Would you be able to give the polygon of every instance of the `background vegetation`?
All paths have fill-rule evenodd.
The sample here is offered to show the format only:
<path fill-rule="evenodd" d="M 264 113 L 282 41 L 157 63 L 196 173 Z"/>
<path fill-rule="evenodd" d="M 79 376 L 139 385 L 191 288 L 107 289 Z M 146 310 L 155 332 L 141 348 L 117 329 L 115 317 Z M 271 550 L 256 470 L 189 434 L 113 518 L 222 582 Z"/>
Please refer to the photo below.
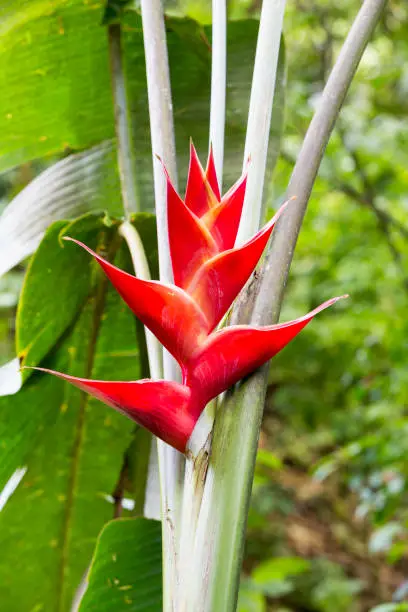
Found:
<path fill-rule="evenodd" d="M 349 293 L 351 298 L 325 314 L 273 361 L 250 515 L 239 612 L 330 612 L 349 612 L 405 610 L 404 604 L 377 605 L 408 600 L 407 566 L 408 418 L 407 320 L 408 294 L 408 120 L 406 102 L 408 91 L 408 9 L 405 2 L 391 0 L 374 39 L 368 47 L 329 146 L 313 194 L 300 237 L 281 319 L 294 318 L 332 295 Z M 282 87 L 285 108 L 280 153 L 271 181 L 270 208 L 282 200 L 296 155 L 333 60 L 360 2 L 345 0 L 340 4 L 324 0 L 289 0 L 285 18 L 286 83 Z M 191 32 L 191 22 L 169 20 L 169 30 L 176 113 L 183 115 L 182 101 L 195 97 L 197 107 L 186 105 L 182 126 L 177 124 L 177 148 L 185 157 L 190 134 L 204 153 L 208 123 L 206 100 L 208 90 L 206 61 Z M 224 183 L 233 179 L 242 153 L 244 132 L 241 125 L 252 63 L 256 26 L 231 23 L 229 63 L 231 81 L 226 144 L 231 161 Z M 54 130 L 55 146 L 16 153 L 12 169 L 0 176 L 2 207 L 52 160 L 44 154 L 59 151 L 58 139 L 72 138 L 67 125 Z M 0 364 L 14 357 L 14 316 L 25 268 L 23 264 L 0 279 Z M 170 9 L 194 19 L 197 36 L 206 36 L 210 3 L 194 0 L 168 3 Z M 257 18 L 258 1 L 236 0 L 229 3 L 233 19 Z M 150 164 L 145 125 L 139 128 L 141 172 Z M 114 134 L 98 133 L 89 129 L 76 145 L 81 148 Z M 136 102 L 146 104 L 141 77 Z M 142 193 L 149 197 L 150 183 L 147 178 Z M 138 27 L 129 17 L 129 36 Z M 59 104 L 67 94 L 61 88 Z M 83 60 L 85 48 L 77 52 Z M 37 504 L 34 498 L 23 503 Z M 26 132 L 27 150 L 31 145 Z"/>

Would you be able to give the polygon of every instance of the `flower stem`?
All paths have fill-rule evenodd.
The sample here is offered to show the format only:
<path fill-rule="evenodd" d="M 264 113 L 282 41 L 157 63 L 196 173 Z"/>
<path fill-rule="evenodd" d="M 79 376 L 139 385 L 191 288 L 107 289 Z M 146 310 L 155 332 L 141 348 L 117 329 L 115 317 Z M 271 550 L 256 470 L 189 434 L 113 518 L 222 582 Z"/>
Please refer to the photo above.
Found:
<path fill-rule="evenodd" d="M 268 369 L 267 364 L 236 389 L 228 393 L 217 416 L 213 437 L 212 450 L 198 525 L 192 576 L 198 575 L 193 590 L 197 596 L 191 609 L 208 612 L 219 610 L 233 612 L 236 607 L 246 522 L 252 484 L 255 460 L 265 398 Z M 320 105 L 311 123 L 290 182 L 288 195 L 298 195 L 297 201 L 289 207 L 277 225 L 267 259 L 263 268 L 252 318 L 252 324 L 268 324 L 278 319 L 284 288 L 299 230 L 318 168 L 338 114 L 363 52 L 385 5 L 385 0 L 365 0 L 347 38 L 323 93 Z"/>
<path fill-rule="evenodd" d="M 108 39 L 112 89 L 113 94 L 118 165 L 122 197 L 125 214 L 128 220 L 131 214 L 140 210 L 135 167 L 134 150 L 132 140 L 132 130 L 126 86 L 126 78 L 123 58 L 122 29 L 120 24 L 111 24 L 108 28 Z M 127 220 L 122 224 L 119 231 L 127 242 L 131 255 L 136 276 L 143 279 L 150 279 L 150 273 L 147 261 L 140 238 L 136 230 Z M 158 447 L 154 439 L 151 448 L 145 497 L 145 505 L 151 517 L 160 517 L 160 503 L 157 507 L 155 491 L 159 488 L 157 464 L 153 455 Z M 163 378 L 162 350 L 160 344 L 149 330 L 145 328 L 145 334 L 150 373 L 153 378 Z"/>
<path fill-rule="evenodd" d="M 119 233 L 125 240 L 128 246 L 131 255 L 132 261 L 136 276 L 143 280 L 150 280 L 151 278 L 149 267 L 143 245 L 139 235 L 136 229 L 129 221 L 124 221 L 119 228 Z M 159 342 L 149 329 L 145 327 L 144 329 L 145 333 L 148 359 L 149 365 L 150 377 L 154 379 L 161 379 L 163 375 L 162 353 L 161 346 Z"/>
<path fill-rule="evenodd" d="M 241 244 L 250 238 L 258 229 L 261 221 L 263 193 L 272 112 L 284 12 L 286 0 L 264 0 L 262 5 L 250 100 L 243 165 L 246 167 L 249 157 L 251 161 L 248 170 L 248 180 L 242 217 L 237 238 L 237 244 Z"/>
<path fill-rule="evenodd" d="M 157 440 L 153 437 L 151 443 L 144 497 L 143 501 L 144 507 L 144 515 L 148 518 L 160 519 L 160 506 L 158 494 L 159 486 L 159 475 L 157 461 Z M 143 245 L 139 235 L 135 227 L 128 221 L 124 221 L 119 228 L 119 234 L 123 237 L 126 242 L 130 252 L 134 270 L 137 277 L 144 280 L 151 280 L 150 270 Z M 160 343 L 147 327 L 144 327 L 149 368 L 150 374 L 153 379 L 158 379 L 163 378 L 163 373 L 162 352 Z"/>
<path fill-rule="evenodd" d="M 172 180 L 176 186 L 176 157 L 169 68 L 162 0 L 141 0 L 141 8 L 146 66 L 153 162 L 154 182 L 158 235 L 160 278 L 163 282 L 173 282 L 172 271 L 168 242 L 166 182 L 158 155 L 165 164 Z M 177 563 L 178 529 L 181 510 L 182 488 L 184 469 L 184 459 L 182 455 L 162 442 L 158 441 L 159 466 L 161 479 L 163 542 L 164 612 L 173 611 L 178 578 Z M 164 350 L 163 357 L 164 376 L 168 380 L 177 380 L 179 376 L 177 365 L 168 352 Z"/>
<path fill-rule="evenodd" d="M 112 24 L 108 28 L 109 55 L 110 59 L 112 88 L 114 101 L 115 127 L 117 142 L 118 165 L 124 209 L 127 217 L 131 214 L 140 210 L 135 173 L 135 165 L 131 137 L 131 126 L 129 116 L 128 102 L 126 88 L 126 83 L 123 64 L 122 41 L 122 34 L 120 24 Z"/>
<path fill-rule="evenodd" d="M 210 144 L 213 148 L 214 157 L 216 172 L 221 191 L 222 186 L 224 147 L 225 117 L 226 97 L 226 39 L 227 17 L 226 0 L 213 0 L 212 5 L 212 54 L 211 87 L 210 122 Z"/>
<path fill-rule="evenodd" d="M 193 553 L 196 527 L 200 509 L 211 441 L 211 431 L 214 419 L 215 402 L 212 403 L 201 416 L 189 441 L 185 474 L 182 508 L 182 518 L 179 550 L 180 566 L 180 577 L 177 601 L 178 611 L 189 610 L 188 593 L 189 589 L 191 557 Z M 213 151 L 217 178 L 221 192 L 222 184 L 225 126 L 226 88 L 227 14 L 226 0 L 212 0 L 212 58 L 211 81 L 210 128 L 210 145 Z"/>
<path fill-rule="evenodd" d="M 112 89 L 114 105 L 115 125 L 117 148 L 117 157 L 122 197 L 125 214 L 128 220 L 131 214 L 140 210 L 135 167 L 134 149 L 132 141 L 132 130 L 126 86 L 126 79 L 123 59 L 122 30 L 120 24 L 111 24 L 108 28 L 108 41 Z M 122 224 L 119 231 L 127 242 L 131 255 L 136 275 L 140 278 L 149 279 L 150 275 L 147 261 L 140 238 L 136 230 L 127 220 Z M 154 439 L 151 448 L 144 503 L 151 517 L 160 517 L 160 506 L 156 502 L 155 490 L 159 488 L 157 465 L 153 453 L 158 448 Z M 162 354 L 160 344 L 146 327 L 145 333 L 150 373 L 153 378 L 163 378 Z"/>
<path fill-rule="evenodd" d="M 316 112 L 312 119 L 306 134 L 288 186 L 287 198 L 296 197 L 274 230 L 260 283 L 257 310 L 259 323 L 266 324 L 276 322 L 278 318 L 284 290 L 297 239 L 310 196 L 326 147 L 332 132 L 338 115 L 364 51 L 386 4 L 386 0 L 364 0 L 348 34 L 325 86 Z"/>

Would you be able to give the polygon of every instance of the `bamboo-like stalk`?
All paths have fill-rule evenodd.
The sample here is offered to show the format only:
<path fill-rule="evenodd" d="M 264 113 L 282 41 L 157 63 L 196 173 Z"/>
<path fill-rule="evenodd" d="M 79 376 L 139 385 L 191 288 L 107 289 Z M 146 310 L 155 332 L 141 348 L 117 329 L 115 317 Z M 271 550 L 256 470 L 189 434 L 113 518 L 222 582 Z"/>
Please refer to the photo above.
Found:
<path fill-rule="evenodd" d="M 212 57 L 211 80 L 210 128 L 210 145 L 213 149 L 216 172 L 221 191 L 222 189 L 224 146 L 226 93 L 226 59 L 227 29 L 227 13 L 226 0 L 212 0 Z"/>
<path fill-rule="evenodd" d="M 172 181 L 176 185 L 176 157 L 169 68 L 163 10 L 161 0 L 141 0 L 141 10 L 145 53 L 153 163 L 154 183 L 158 236 L 160 279 L 165 282 L 172 282 L 173 278 L 169 249 L 167 224 L 166 185 L 163 170 L 157 156 L 165 163 Z M 177 559 L 179 518 L 181 511 L 182 488 L 184 468 L 184 460 L 181 454 L 159 440 L 158 447 L 162 500 L 163 553 L 163 599 L 165 612 L 173 611 L 176 590 L 178 582 Z M 168 380 L 177 380 L 179 376 L 177 365 L 168 352 L 164 350 L 163 357 L 164 376 Z"/>
<path fill-rule="evenodd" d="M 243 165 L 245 170 L 249 158 L 251 162 L 248 169 L 248 180 L 242 217 L 237 238 L 237 244 L 241 244 L 250 238 L 258 229 L 261 219 L 265 172 L 267 157 L 274 94 L 284 13 L 286 0 L 264 0 L 262 5 L 250 100 Z"/>
<path fill-rule="evenodd" d="M 109 52 L 111 71 L 111 79 L 114 102 L 115 126 L 117 142 L 118 165 L 124 209 L 127 218 L 131 214 L 140 210 L 135 173 L 135 165 L 131 137 L 131 124 L 129 118 L 129 112 L 123 61 L 121 29 L 120 24 L 113 24 L 108 27 Z"/>
<path fill-rule="evenodd" d="M 247 513 L 252 485 L 255 460 L 265 398 L 268 369 L 267 365 L 226 396 L 216 421 L 211 455 L 198 527 L 192 576 L 199 575 L 192 589 L 197 598 L 191 609 L 208 612 L 215 610 L 233 612 L 236 606 Z M 386 0 L 365 0 L 349 33 L 322 95 L 319 107 L 310 125 L 289 185 L 288 195 L 297 195 L 297 201 L 286 211 L 274 232 L 274 237 L 263 269 L 252 320 L 252 324 L 270 324 L 278 319 L 285 284 L 301 223 L 318 169 L 337 116 L 364 50 L 386 4 Z"/>

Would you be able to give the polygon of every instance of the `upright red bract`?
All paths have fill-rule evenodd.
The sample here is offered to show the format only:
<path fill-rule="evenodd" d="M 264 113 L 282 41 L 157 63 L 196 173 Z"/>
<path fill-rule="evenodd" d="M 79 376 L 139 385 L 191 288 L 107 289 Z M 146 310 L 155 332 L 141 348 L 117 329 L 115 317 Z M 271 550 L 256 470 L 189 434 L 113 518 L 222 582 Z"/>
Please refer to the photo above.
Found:
<path fill-rule="evenodd" d="M 78 241 L 74 241 L 91 253 L 126 303 L 174 357 L 180 366 L 182 374 L 182 382 L 144 380 L 127 382 L 97 381 L 77 378 L 57 372 L 46 370 L 73 384 L 123 413 L 178 450 L 184 452 L 197 421 L 208 402 L 270 359 L 286 346 L 318 313 L 341 298 L 333 298 L 303 317 L 287 323 L 264 327 L 236 326 L 214 331 L 253 272 L 269 239 L 275 223 L 285 206 L 250 240 L 240 247 L 234 247 L 245 197 L 246 174 L 221 198 L 211 150 L 206 170 L 200 164 L 195 149 L 191 146 L 190 165 L 184 202 L 176 191 L 166 171 L 169 243 L 174 277 L 174 285 L 140 279 L 119 269 Z"/>

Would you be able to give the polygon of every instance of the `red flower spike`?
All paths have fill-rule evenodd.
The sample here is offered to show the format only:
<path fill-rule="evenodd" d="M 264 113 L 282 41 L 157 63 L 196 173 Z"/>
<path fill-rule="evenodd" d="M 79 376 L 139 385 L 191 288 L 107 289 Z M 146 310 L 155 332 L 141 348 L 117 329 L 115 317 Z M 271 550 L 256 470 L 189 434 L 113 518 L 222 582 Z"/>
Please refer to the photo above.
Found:
<path fill-rule="evenodd" d="M 190 162 L 185 199 L 185 205 L 202 223 L 210 232 L 217 244 L 220 251 L 234 247 L 243 206 L 247 181 L 246 172 L 230 189 L 221 199 L 216 173 L 212 148 L 210 150 L 206 172 L 202 167 L 193 144 L 191 142 L 190 153 Z M 170 193 L 169 188 L 171 181 L 166 170 L 163 165 L 168 181 L 168 198 Z"/>
<path fill-rule="evenodd" d="M 92 380 L 75 377 L 51 370 L 42 368 L 33 368 L 59 377 L 93 396 L 107 405 L 124 414 L 143 427 L 181 452 L 184 452 L 189 438 L 202 410 L 193 401 L 191 389 L 179 383 L 170 381 L 153 381 L 148 379 L 126 382 L 119 382 Z"/>
<path fill-rule="evenodd" d="M 168 230 L 169 236 L 170 251 L 172 262 L 174 281 L 177 286 L 184 288 L 201 265 L 208 259 L 217 254 L 218 250 L 217 246 L 209 231 L 183 202 L 175 190 L 166 172 L 167 182 Z"/>
<path fill-rule="evenodd" d="M 96 260 L 123 299 L 136 315 L 152 332 L 180 363 L 191 355 L 207 336 L 209 329 L 208 323 L 200 309 L 189 295 L 174 285 L 168 286 L 157 281 L 145 281 L 123 271 L 107 261 L 78 240 L 66 237 L 64 239 L 74 242 L 89 252 Z"/>
<path fill-rule="evenodd" d="M 198 158 L 194 145 L 190 143 L 190 161 L 185 198 L 185 204 L 196 216 L 200 217 L 217 204 L 218 200 L 204 171 Z M 209 165 L 209 173 L 212 178 L 212 169 Z"/>
<path fill-rule="evenodd" d="M 212 399 L 264 364 L 279 352 L 320 312 L 346 296 L 341 296 L 327 301 L 309 313 L 298 319 L 285 323 L 264 327 L 238 326 L 223 329 L 210 335 L 206 342 L 185 367 L 184 383 L 194 389 L 202 389 L 202 395 L 201 400 L 206 404 Z"/>
<path fill-rule="evenodd" d="M 207 320 L 211 331 L 217 325 L 229 308 L 255 268 L 269 239 L 270 235 L 277 220 L 284 210 L 287 204 L 285 202 L 270 222 L 266 225 L 249 241 L 241 247 L 226 251 L 207 261 L 198 271 L 186 290 L 200 307 Z"/>
<path fill-rule="evenodd" d="M 81 379 L 55 372 L 51 372 L 122 412 L 183 453 L 197 421 L 208 402 L 267 361 L 281 350 L 309 323 L 316 314 L 339 299 L 335 298 L 326 302 L 305 316 L 290 322 L 266 327 L 237 326 L 213 332 L 257 265 L 275 224 L 286 205 L 285 203 L 272 220 L 244 245 L 234 249 L 246 188 L 246 176 L 241 177 L 221 200 L 212 150 L 209 155 L 206 171 L 202 168 L 195 150 L 191 144 L 191 157 L 185 202 L 179 197 L 167 174 L 168 231 L 175 285 L 168 285 L 155 281 L 144 281 L 122 271 L 102 258 L 80 242 L 73 240 L 92 254 L 127 304 L 177 360 L 182 370 L 183 384 L 164 381 L 109 382 Z"/>
<path fill-rule="evenodd" d="M 205 174 L 206 178 L 212 189 L 218 201 L 222 200 L 221 199 L 220 190 L 216 172 L 212 145 L 210 145 L 209 155 L 206 169 Z"/>
<path fill-rule="evenodd" d="M 245 196 L 247 181 L 247 175 L 245 174 L 239 180 L 223 197 L 221 201 L 218 205 L 207 212 L 201 219 L 204 224 L 209 230 L 220 250 L 226 250 L 234 247 L 235 242 L 238 231 Z"/>

